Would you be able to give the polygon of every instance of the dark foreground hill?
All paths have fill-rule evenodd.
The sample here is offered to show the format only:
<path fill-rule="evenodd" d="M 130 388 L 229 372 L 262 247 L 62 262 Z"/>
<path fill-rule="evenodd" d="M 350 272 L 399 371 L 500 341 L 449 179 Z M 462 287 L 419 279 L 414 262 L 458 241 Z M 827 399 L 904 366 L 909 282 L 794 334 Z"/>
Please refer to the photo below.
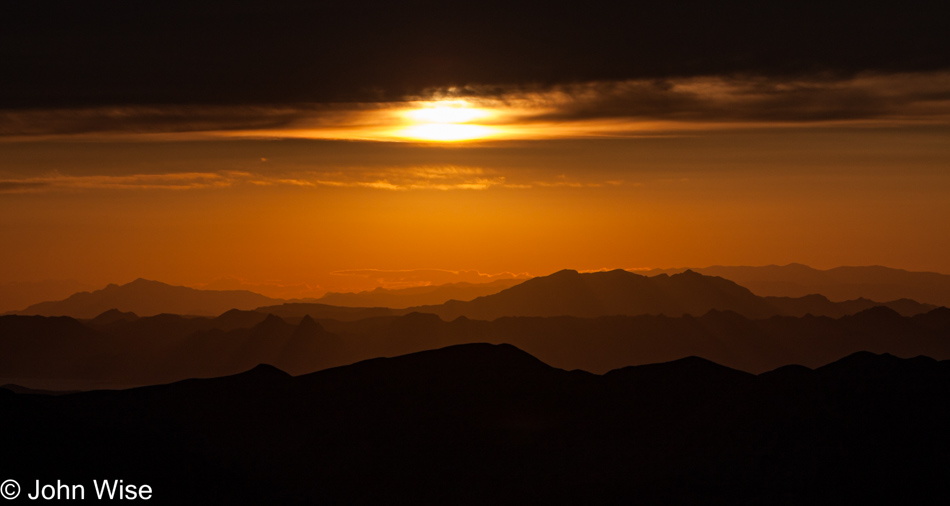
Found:
<path fill-rule="evenodd" d="M 143 318 L 111 312 L 95 320 L 79 321 L 66 317 L 0 316 L 0 384 L 13 383 L 34 388 L 56 390 L 105 388 L 162 383 L 192 377 L 210 377 L 238 373 L 258 363 L 270 363 L 293 374 L 302 374 L 374 357 L 398 355 L 457 344 L 483 342 L 512 344 L 557 367 L 602 373 L 623 366 L 667 361 L 695 355 L 741 370 L 758 373 L 794 363 L 815 367 L 861 350 L 906 357 L 925 355 L 940 359 L 950 358 L 950 309 L 942 308 L 908 318 L 882 306 L 844 317 L 774 317 L 755 321 L 732 312 L 711 311 L 700 317 L 684 316 L 531 317 L 501 318 L 489 322 L 462 318 L 447 322 L 432 314 L 413 313 L 348 321 L 309 318 L 284 318 L 252 311 L 229 311 L 216 318 L 187 318 L 170 314 Z"/>
<path fill-rule="evenodd" d="M 0 417 L 9 436 L 4 445 L 4 479 L 17 479 L 29 494 L 40 483 L 83 484 L 91 495 L 93 480 L 115 480 L 152 487 L 151 504 L 731 504 L 946 504 L 950 497 L 946 482 L 950 467 L 950 363 L 922 357 L 910 359 L 861 352 L 820 368 L 786 367 L 756 377 L 694 357 L 667 363 L 619 369 L 601 376 L 552 368 L 509 345 L 469 344 L 389 359 L 377 359 L 294 378 L 268 365 L 235 376 L 120 391 L 101 391 L 58 396 L 21 395 L 0 389 Z"/>

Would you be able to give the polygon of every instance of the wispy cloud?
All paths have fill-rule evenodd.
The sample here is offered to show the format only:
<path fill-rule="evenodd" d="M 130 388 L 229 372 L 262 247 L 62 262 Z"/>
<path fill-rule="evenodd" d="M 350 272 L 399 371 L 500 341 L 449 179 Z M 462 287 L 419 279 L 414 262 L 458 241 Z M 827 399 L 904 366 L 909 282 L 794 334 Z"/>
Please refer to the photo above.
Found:
<path fill-rule="evenodd" d="M 0 180 L 0 193 L 28 193 L 61 190 L 124 189 L 144 189 L 183 190 L 231 186 L 237 179 L 249 176 L 247 173 L 189 173 L 110 175 L 65 175 L 56 173 L 42 176 L 17 179 Z"/>
<path fill-rule="evenodd" d="M 302 172 L 279 175 L 239 171 L 120 175 L 67 175 L 56 173 L 33 177 L 0 180 L 0 193 L 34 193 L 56 191 L 108 190 L 156 190 L 179 191 L 247 186 L 271 187 L 275 186 L 321 188 L 361 188 L 385 191 L 447 191 L 460 190 L 479 191 L 494 188 L 527 189 L 537 187 L 589 188 L 621 185 L 623 181 L 583 182 L 570 179 L 563 175 L 546 180 L 531 180 L 512 182 L 496 171 L 477 167 L 435 166 L 425 167 L 401 167 L 385 169 L 352 169 L 329 172 Z"/>
<path fill-rule="evenodd" d="M 26 180 L 9 180 L 7 181 L 0 181 L 0 193 L 22 193 L 40 191 L 51 188 L 50 183 L 44 181 Z"/>
<path fill-rule="evenodd" d="M 537 180 L 523 187 L 529 188 L 534 186 L 545 187 L 589 188 L 612 187 L 620 186 L 626 183 L 622 180 L 615 179 L 603 181 L 580 181 L 572 179 L 563 173 L 550 180 Z M 628 186 L 641 186 L 641 183 L 629 183 Z"/>
<path fill-rule="evenodd" d="M 506 178 L 492 171 L 480 168 L 447 166 L 448 167 L 416 167 L 379 170 L 340 172 L 332 174 L 314 174 L 312 179 L 295 179 L 292 184 L 315 186 L 348 187 L 358 187 L 397 191 L 416 190 L 483 190 L 493 187 L 507 185 Z"/>

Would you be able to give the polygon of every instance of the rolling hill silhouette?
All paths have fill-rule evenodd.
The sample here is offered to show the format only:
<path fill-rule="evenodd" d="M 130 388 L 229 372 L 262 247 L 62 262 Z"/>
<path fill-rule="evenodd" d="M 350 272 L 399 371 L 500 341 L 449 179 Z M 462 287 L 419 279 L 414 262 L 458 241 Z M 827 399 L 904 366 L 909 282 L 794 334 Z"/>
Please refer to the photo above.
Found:
<path fill-rule="evenodd" d="M 468 504 L 760 504 L 764 502 L 782 504 L 945 504 L 950 495 L 945 484 L 950 446 L 950 363 L 922 357 L 907 359 L 861 352 L 815 369 L 793 365 L 756 376 L 693 357 L 666 363 L 623 368 L 601 376 L 553 368 L 510 345 L 468 344 L 387 359 L 375 359 L 294 378 L 271 366 L 258 366 L 238 375 L 120 391 L 101 391 L 55 396 L 17 394 L 0 388 L 0 411 L 6 430 L 18 436 L 5 443 L 4 458 L 17 463 L 17 478 L 56 476 L 67 483 L 89 483 L 104 476 L 122 476 L 126 483 L 150 483 L 158 504 Z"/>

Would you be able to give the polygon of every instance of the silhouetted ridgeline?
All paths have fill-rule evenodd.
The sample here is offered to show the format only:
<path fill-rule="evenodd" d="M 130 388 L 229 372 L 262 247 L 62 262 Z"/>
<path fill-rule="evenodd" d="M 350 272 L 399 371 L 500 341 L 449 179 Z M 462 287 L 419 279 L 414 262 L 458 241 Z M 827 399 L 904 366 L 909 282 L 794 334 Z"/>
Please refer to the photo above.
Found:
<path fill-rule="evenodd" d="M 8 435 L 2 460 L 17 463 L 4 477 L 26 483 L 87 483 L 108 477 L 154 488 L 153 504 L 656 504 L 946 504 L 950 497 L 946 482 L 950 468 L 950 363 L 922 357 L 905 359 L 862 352 L 814 370 L 794 365 L 756 376 L 693 357 L 672 362 L 619 369 L 602 376 L 553 368 L 510 345 L 470 344 L 388 359 L 376 359 L 294 378 L 270 366 L 259 366 L 239 375 L 121 391 L 100 391 L 59 396 L 23 395 L 0 389 L 0 418 Z"/>
<path fill-rule="evenodd" d="M 381 356 L 392 356 L 457 344 L 479 342 L 510 343 L 557 367 L 602 373 L 623 366 L 667 361 L 697 355 L 734 368 L 757 373 L 794 363 L 815 367 L 861 350 L 907 357 L 925 355 L 940 359 L 950 358 L 950 309 L 942 308 L 908 318 L 882 306 L 845 317 L 773 317 L 754 321 L 732 312 L 712 311 L 700 317 L 637 316 L 579 317 L 503 317 L 490 322 L 460 318 L 446 323 L 436 315 L 419 313 L 345 321 L 310 318 L 285 318 L 252 311 L 229 311 L 216 318 L 187 318 L 170 314 L 140 318 L 111 311 L 89 322 L 63 317 L 0 316 L 0 383 L 15 383 L 34 388 L 62 390 L 152 384 L 194 377 L 211 377 L 237 373 L 260 363 L 271 363 L 295 375 Z"/>

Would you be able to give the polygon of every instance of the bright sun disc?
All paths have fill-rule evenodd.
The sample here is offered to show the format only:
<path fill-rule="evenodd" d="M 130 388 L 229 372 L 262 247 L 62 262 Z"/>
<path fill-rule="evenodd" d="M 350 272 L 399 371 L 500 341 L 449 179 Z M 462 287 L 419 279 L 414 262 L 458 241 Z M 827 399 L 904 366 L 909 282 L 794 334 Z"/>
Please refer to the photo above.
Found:
<path fill-rule="evenodd" d="M 493 115 L 491 110 L 470 107 L 466 101 L 444 101 L 432 102 L 423 107 L 406 111 L 402 114 L 410 124 L 394 133 L 400 137 L 426 141 L 453 142 L 479 139 L 498 134 L 496 128 L 484 125 L 472 124 L 473 121 L 486 118 Z"/>

